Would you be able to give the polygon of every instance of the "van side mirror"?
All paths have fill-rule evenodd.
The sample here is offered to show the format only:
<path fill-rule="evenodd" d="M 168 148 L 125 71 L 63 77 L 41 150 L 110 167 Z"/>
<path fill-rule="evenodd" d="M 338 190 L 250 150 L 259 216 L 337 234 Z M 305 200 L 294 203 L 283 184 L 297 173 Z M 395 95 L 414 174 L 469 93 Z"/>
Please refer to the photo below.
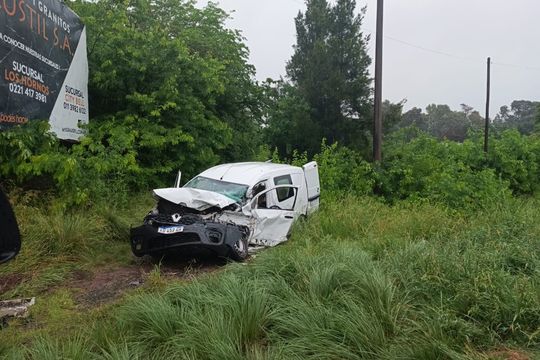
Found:
<path fill-rule="evenodd" d="M 177 174 L 176 179 L 174 185 L 175 188 L 179 188 L 180 187 L 182 172 L 179 170 Z"/>

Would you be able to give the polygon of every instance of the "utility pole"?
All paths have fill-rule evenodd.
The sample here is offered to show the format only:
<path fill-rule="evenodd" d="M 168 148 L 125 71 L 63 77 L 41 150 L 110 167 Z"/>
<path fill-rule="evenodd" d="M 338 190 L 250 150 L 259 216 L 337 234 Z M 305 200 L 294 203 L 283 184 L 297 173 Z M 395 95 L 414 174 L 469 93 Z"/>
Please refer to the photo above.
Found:
<path fill-rule="evenodd" d="M 487 153 L 488 151 L 489 125 L 490 125 L 489 115 L 490 99 L 490 81 L 491 63 L 491 59 L 489 56 L 487 59 L 487 76 L 486 109 L 485 122 L 484 143 L 484 152 Z"/>
<path fill-rule="evenodd" d="M 376 50 L 375 67 L 374 112 L 373 152 L 373 158 L 375 162 L 380 162 L 382 159 L 382 149 L 381 151 L 382 143 L 382 67 L 383 45 L 383 13 L 384 7 L 383 0 L 377 0 L 377 13 L 376 36 Z"/>

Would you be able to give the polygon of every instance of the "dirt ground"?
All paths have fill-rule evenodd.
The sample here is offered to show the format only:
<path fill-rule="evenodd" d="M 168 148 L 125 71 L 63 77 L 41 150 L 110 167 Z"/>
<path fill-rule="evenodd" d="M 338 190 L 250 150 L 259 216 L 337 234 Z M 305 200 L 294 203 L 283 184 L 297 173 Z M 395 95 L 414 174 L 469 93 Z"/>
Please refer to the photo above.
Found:
<path fill-rule="evenodd" d="M 0 275 L 0 294 L 2 294 L 8 291 L 9 291 L 17 286 L 24 280 L 24 276 L 21 274 L 7 274 L 3 275 Z"/>
<path fill-rule="evenodd" d="M 506 349 L 502 349 L 500 350 L 494 351 L 487 354 L 490 359 L 494 359 L 515 360 L 532 360 L 532 358 L 528 355 L 522 352 L 516 350 Z"/>
<path fill-rule="evenodd" d="M 147 258 L 139 259 L 134 259 L 130 265 L 113 265 L 95 268 L 90 271 L 84 270 L 77 270 L 73 272 L 68 280 L 48 290 L 53 292 L 55 288 L 67 288 L 74 291 L 76 302 L 83 307 L 89 308 L 99 306 L 114 301 L 127 291 L 141 286 L 148 280 L 149 276 L 155 269 L 159 269 L 160 278 L 167 280 L 174 279 L 180 279 L 189 280 L 206 273 L 217 271 L 227 264 L 227 260 L 210 256 L 199 256 L 197 257 L 184 257 L 166 258 L 158 262 Z M 29 278 L 25 278 L 25 274 L 6 274 L 0 276 L 0 294 L 10 291 Z M 26 274 L 27 277 L 32 275 Z"/>
<path fill-rule="evenodd" d="M 71 288 L 76 289 L 79 294 L 76 298 L 81 305 L 89 307 L 96 306 L 116 300 L 128 289 L 136 288 L 144 284 L 150 273 L 158 266 L 152 262 L 148 261 L 141 261 L 128 266 L 105 267 L 91 272 L 80 271 L 74 274 L 74 279 L 68 286 Z M 161 278 L 168 279 L 182 279 L 189 280 L 202 274 L 217 271 L 226 264 L 225 260 L 219 259 L 206 258 L 202 259 L 187 259 L 165 260 L 159 265 L 159 271 Z"/>
<path fill-rule="evenodd" d="M 101 305 L 116 300 L 126 291 L 143 285 L 148 278 L 149 275 L 154 269 L 159 268 L 160 277 L 168 280 L 173 279 L 182 279 L 189 280 L 206 273 L 217 271 L 226 264 L 226 260 L 213 257 L 202 258 L 186 258 L 164 259 L 158 264 L 147 259 L 139 260 L 134 260 L 132 265 L 124 266 L 115 266 L 100 268 L 93 271 L 76 271 L 72 279 L 67 286 L 76 292 L 76 301 L 84 307 L 92 307 Z"/>

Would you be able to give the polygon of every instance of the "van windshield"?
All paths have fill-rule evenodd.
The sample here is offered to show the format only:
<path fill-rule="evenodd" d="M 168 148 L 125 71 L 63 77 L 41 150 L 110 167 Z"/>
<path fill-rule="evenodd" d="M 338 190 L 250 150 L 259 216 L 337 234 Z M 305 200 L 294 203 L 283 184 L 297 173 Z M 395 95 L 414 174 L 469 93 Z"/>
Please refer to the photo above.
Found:
<path fill-rule="evenodd" d="M 236 202 L 240 202 L 245 198 L 248 187 L 247 185 L 243 185 L 212 179 L 200 176 L 197 176 L 188 182 L 184 187 L 210 191 L 218 193 L 228 197 L 236 201 Z"/>

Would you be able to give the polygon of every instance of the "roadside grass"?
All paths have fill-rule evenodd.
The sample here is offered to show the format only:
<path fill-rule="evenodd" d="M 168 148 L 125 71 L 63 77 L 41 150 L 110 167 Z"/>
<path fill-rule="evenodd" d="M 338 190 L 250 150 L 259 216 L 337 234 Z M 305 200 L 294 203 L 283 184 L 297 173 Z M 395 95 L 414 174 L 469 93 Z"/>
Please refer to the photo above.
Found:
<path fill-rule="evenodd" d="M 189 282 L 167 281 L 160 278 L 158 267 L 150 276 L 152 285 L 115 304 L 83 317 L 81 325 L 64 332 L 48 325 L 32 342 L 24 334 L 25 328 L 7 328 L 13 338 L 8 347 L 0 348 L 0 355 L 33 359 L 63 358 L 76 359 L 379 359 L 490 359 L 505 358 L 501 349 L 510 349 L 530 358 L 540 355 L 540 204 L 537 199 L 512 199 L 477 212 L 461 214 L 435 205 L 402 203 L 390 207 L 372 198 L 337 196 L 323 200 L 323 209 L 312 218 L 297 225 L 289 243 L 262 252 L 246 264 L 231 263 L 218 275 L 206 275 Z M 69 317 L 69 300 L 64 308 Z"/>
<path fill-rule="evenodd" d="M 147 193 L 134 196 L 130 205 L 122 208 L 114 207 L 114 204 L 99 203 L 90 208 L 69 211 L 60 209 L 51 203 L 45 203 L 39 209 L 35 203 L 29 204 L 20 202 L 15 208 L 21 231 L 23 246 L 17 258 L 0 268 L 0 275 L 17 274 L 23 277 L 22 283 L 14 289 L 0 295 L 0 299 L 18 296 L 35 296 L 68 279 L 75 270 L 90 270 L 96 266 L 106 264 L 128 264 L 132 258 L 129 249 L 129 226 L 141 220 L 144 215 L 152 205 L 152 199 Z"/>
<path fill-rule="evenodd" d="M 95 269 L 104 266 L 129 264 L 132 260 L 129 244 L 129 226 L 139 221 L 152 205 L 152 198 L 147 194 L 138 194 L 133 197 L 129 206 L 119 207 L 114 204 L 99 203 L 89 208 L 77 210 L 64 210 L 49 199 L 42 200 L 19 198 L 15 210 L 21 231 L 23 245 L 20 254 L 12 261 L 0 267 L 0 280 L 14 276 L 21 280 L 16 286 L 0 293 L 0 300 L 24 297 L 36 297 L 36 305 L 32 306 L 29 318 L 13 320 L 7 327 L 0 326 L 0 358 L 17 358 L 24 354 L 11 351 L 25 343 L 35 343 L 40 354 L 37 358 L 43 359 L 54 358 L 61 347 L 71 360 L 76 347 L 82 344 L 74 342 L 56 344 L 55 339 L 67 337 L 84 326 L 90 326 L 101 313 L 102 309 L 82 310 L 75 305 L 74 290 L 69 288 L 69 283 L 77 271 L 91 272 Z"/>

